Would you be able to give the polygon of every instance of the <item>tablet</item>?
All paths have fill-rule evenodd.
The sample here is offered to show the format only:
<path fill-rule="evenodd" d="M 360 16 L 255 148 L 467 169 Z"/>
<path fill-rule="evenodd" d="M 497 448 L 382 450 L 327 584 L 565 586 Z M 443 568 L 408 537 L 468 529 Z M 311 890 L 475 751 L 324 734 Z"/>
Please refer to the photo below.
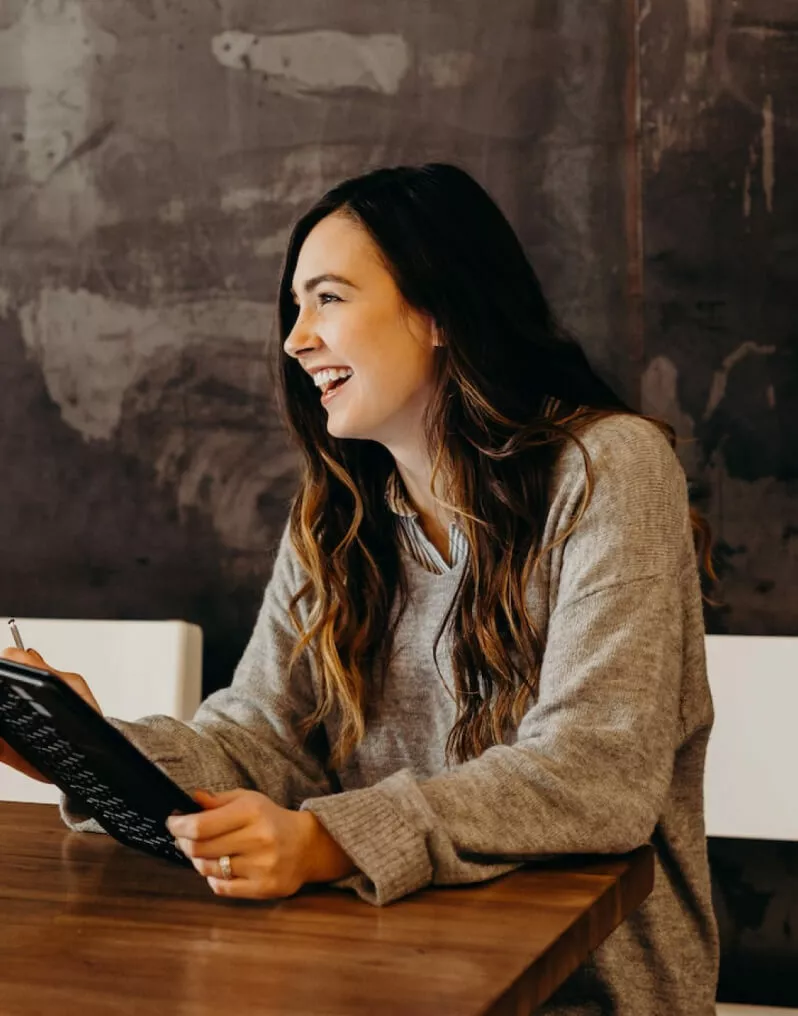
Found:
<path fill-rule="evenodd" d="M 124 844 L 180 864 L 192 863 L 176 846 L 164 823 L 172 812 L 196 812 L 203 809 L 63 681 L 49 672 L 0 658 L 0 737 L 70 798 L 70 807 L 97 820 L 104 830 Z"/>

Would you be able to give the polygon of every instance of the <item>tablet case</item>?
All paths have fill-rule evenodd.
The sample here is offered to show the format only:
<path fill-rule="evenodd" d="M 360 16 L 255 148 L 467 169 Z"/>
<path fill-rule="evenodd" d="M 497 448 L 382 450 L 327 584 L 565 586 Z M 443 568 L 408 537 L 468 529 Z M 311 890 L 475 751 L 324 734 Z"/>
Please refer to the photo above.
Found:
<path fill-rule="evenodd" d="M 172 812 L 196 812 L 203 809 L 63 681 L 49 672 L 0 658 L 0 737 L 68 796 L 72 808 L 96 819 L 105 831 L 124 844 L 185 866 L 192 863 L 176 846 L 164 823 Z"/>

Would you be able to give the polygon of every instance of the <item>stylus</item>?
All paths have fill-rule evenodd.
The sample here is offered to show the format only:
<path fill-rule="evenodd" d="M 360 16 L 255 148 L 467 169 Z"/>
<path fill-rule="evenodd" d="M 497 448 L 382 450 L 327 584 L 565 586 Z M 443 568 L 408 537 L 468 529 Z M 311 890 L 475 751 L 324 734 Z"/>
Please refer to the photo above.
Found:
<path fill-rule="evenodd" d="M 25 647 L 19 632 L 14 617 L 8 621 L 8 622 L 16 647 L 25 652 Z"/>

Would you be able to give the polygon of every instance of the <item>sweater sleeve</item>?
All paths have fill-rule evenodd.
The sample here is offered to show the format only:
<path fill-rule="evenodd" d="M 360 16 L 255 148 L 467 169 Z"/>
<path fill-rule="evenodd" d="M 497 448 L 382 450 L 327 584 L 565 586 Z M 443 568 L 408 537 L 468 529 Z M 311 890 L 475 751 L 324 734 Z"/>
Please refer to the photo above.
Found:
<path fill-rule="evenodd" d="M 298 568 L 286 527 L 253 633 L 235 673 L 232 685 L 209 696 L 188 724 L 164 715 L 149 716 L 135 722 L 110 720 L 132 743 L 187 792 L 200 789 L 216 792 L 242 787 L 258 789 L 283 807 L 297 808 L 304 799 L 330 792 L 330 783 L 322 762 L 298 736 L 298 722 L 314 709 L 314 693 L 308 658 L 299 659 L 289 679 L 289 657 L 296 640 L 287 607 L 299 584 Z M 66 796 L 61 799 L 61 813 L 68 826 L 84 831 L 100 831 L 98 824 L 73 808 Z"/>
<path fill-rule="evenodd" d="M 682 605 L 685 587 L 699 596 L 683 472 L 665 440 L 644 421 L 632 421 L 608 444 L 599 441 L 591 451 L 595 484 L 589 507 L 574 531 L 561 545 L 556 598 L 550 614 L 537 700 L 520 723 L 515 744 L 490 747 L 479 757 L 421 781 L 405 768 L 372 787 L 305 802 L 361 870 L 347 882 L 365 899 L 382 905 L 426 885 L 471 882 L 493 877 L 532 857 L 570 853 L 627 852 L 650 839 L 668 792 L 681 731 Z M 584 488 L 584 479 L 561 488 L 551 510 L 561 512 L 560 529 L 565 532 Z"/>

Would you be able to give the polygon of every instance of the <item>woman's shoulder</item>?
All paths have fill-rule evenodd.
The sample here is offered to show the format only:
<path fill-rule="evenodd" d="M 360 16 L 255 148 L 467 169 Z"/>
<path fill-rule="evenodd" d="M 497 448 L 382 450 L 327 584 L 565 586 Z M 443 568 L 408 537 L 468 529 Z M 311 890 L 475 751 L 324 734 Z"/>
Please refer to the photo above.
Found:
<path fill-rule="evenodd" d="M 687 492 L 685 474 L 667 435 L 660 426 L 648 419 L 630 414 L 616 413 L 593 420 L 574 430 L 575 440 L 567 439 L 555 467 L 552 490 L 552 507 L 569 515 L 590 486 L 590 513 L 627 513 L 631 515 L 659 516 L 664 523 L 666 516 L 671 516 L 674 522 L 683 517 L 687 507 Z"/>
<path fill-rule="evenodd" d="M 580 561 L 581 577 L 575 588 L 563 595 L 579 595 L 597 581 L 627 582 L 635 578 L 659 574 L 676 574 L 684 563 L 686 551 L 692 544 L 687 488 L 684 472 L 665 432 L 649 419 L 619 414 L 592 421 L 575 432 L 582 448 L 568 440 L 557 467 L 546 531 L 547 540 L 553 544 L 567 540 L 572 561 Z M 589 459 L 589 473 L 584 460 L 582 449 Z M 589 582 L 583 576 L 589 572 L 592 577 Z"/>
<path fill-rule="evenodd" d="M 655 476 L 683 476 L 682 468 L 665 431 L 656 423 L 644 417 L 618 412 L 599 417 L 571 429 L 573 437 L 566 440 L 557 463 L 557 471 L 563 481 L 570 477 L 578 483 L 585 477 L 585 455 L 587 455 L 595 481 L 606 475 L 619 479 L 651 481 Z"/>

